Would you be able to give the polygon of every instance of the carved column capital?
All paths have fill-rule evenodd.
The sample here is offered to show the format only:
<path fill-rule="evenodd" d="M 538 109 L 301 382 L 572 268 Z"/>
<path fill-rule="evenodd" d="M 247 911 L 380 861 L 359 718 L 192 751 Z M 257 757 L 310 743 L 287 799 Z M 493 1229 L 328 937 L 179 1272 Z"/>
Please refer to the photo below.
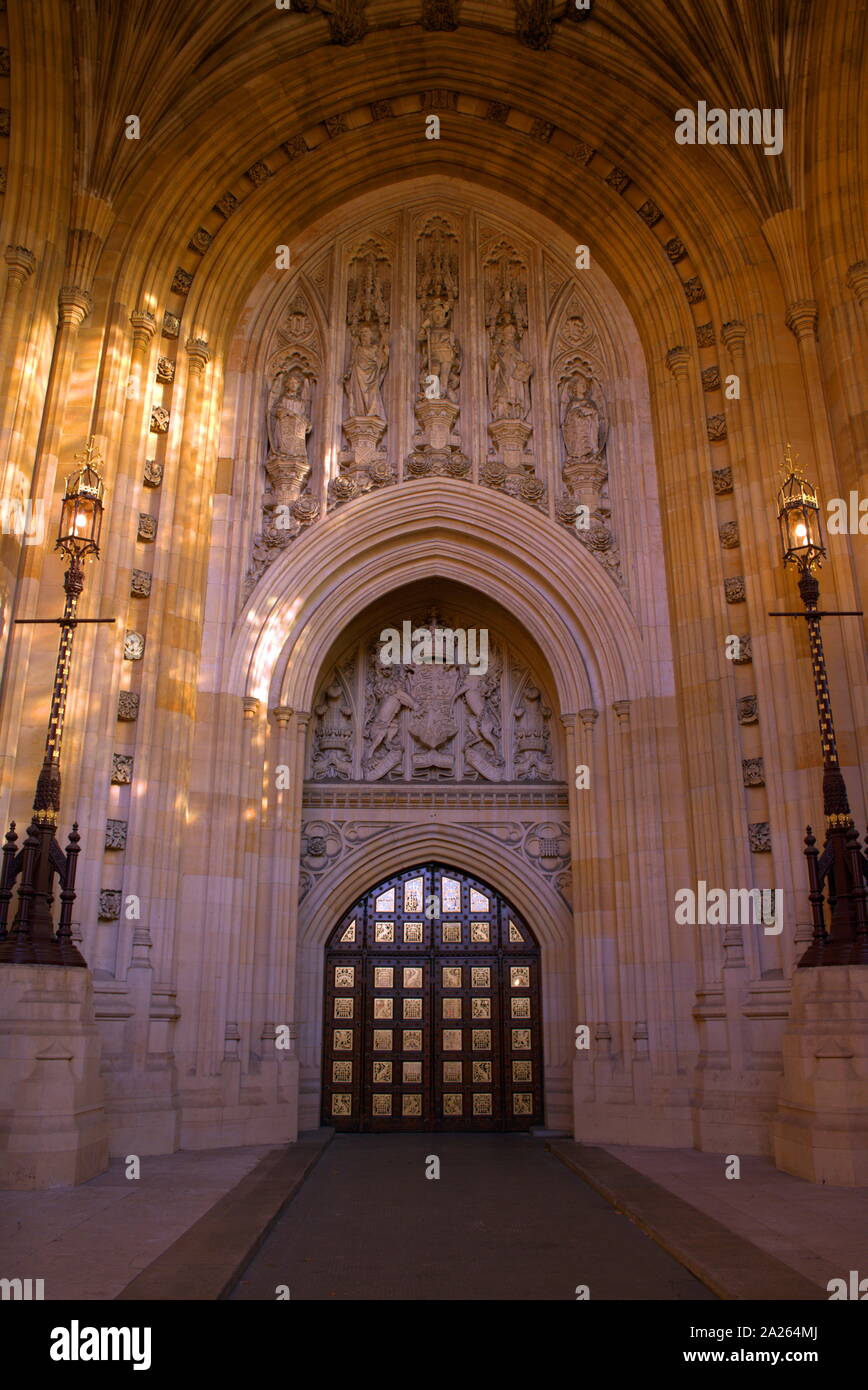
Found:
<path fill-rule="evenodd" d="M 599 711 L 594 708 L 585 708 L 578 711 L 579 717 L 581 719 L 584 732 L 588 734 L 592 732 L 599 716 Z"/>
<path fill-rule="evenodd" d="M 686 379 L 691 358 L 690 350 L 686 346 L 678 345 L 669 350 L 666 355 L 666 365 L 677 381 Z"/>
<path fill-rule="evenodd" d="M 93 300 L 89 292 L 77 286 L 63 286 L 59 291 L 58 300 L 59 321 L 61 325 L 78 328 L 93 308 Z"/>
<path fill-rule="evenodd" d="M 6 248 L 5 255 L 6 263 L 9 269 L 9 279 L 20 286 L 34 271 L 36 264 L 36 257 L 28 248 L 9 244 Z"/>
<path fill-rule="evenodd" d="M 816 338 L 819 315 L 817 301 L 810 299 L 792 301 L 787 307 L 785 319 L 786 325 L 794 335 L 798 341 L 811 337 Z"/>
<path fill-rule="evenodd" d="M 272 708 L 271 713 L 275 721 L 281 729 L 286 729 L 291 721 L 294 711 L 291 707 L 280 705 Z"/>
<path fill-rule="evenodd" d="M 201 376 L 210 358 L 210 352 L 207 340 L 192 337 L 187 339 L 185 345 L 188 355 L 191 374 L 197 377 Z"/>
<path fill-rule="evenodd" d="M 134 346 L 138 348 L 147 348 L 156 331 L 157 326 L 155 316 L 146 310 L 134 310 L 130 316 L 130 321 L 133 328 L 133 336 Z"/>
<path fill-rule="evenodd" d="M 612 707 L 618 720 L 619 726 L 622 730 L 626 729 L 629 725 L 631 701 L 627 700 L 620 700 L 613 702 Z"/>
<path fill-rule="evenodd" d="M 261 706 L 261 702 L 258 698 L 246 695 L 243 699 L 243 717 L 246 722 L 251 722 L 255 720 L 258 715 Z"/>
<path fill-rule="evenodd" d="M 747 331 L 746 325 L 741 320 L 732 320 L 721 324 L 721 336 L 725 345 L 732 356 L 739 357 L 743 355 Z"/>
<path fill-rule="evenodd" d="M 868 298 L 868 260 L 861 260 L 848 267 L 846 282 L 849 288 L 861 306 Z"/>

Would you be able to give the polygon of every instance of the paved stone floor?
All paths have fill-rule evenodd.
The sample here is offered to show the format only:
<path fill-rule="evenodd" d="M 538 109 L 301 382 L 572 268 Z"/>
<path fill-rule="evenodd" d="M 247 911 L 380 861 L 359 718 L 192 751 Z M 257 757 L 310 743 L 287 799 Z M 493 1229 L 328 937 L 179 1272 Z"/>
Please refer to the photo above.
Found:
<path fill-rule="evenodd" d="M 543 1142 L 523 1135 L 422 1134 L 418 1135 L 338 1135 L 272 1230 L 231 1297 L 274 1300 L 277 1285 L 288 1285 L 292 1300 L 529 1300 L 575 1300 L 577 1285 L 588 1285 L 591 1299 L 715 1301 L 707 1289 L 545 1149 Z M 440 1157 L 440 1179 L 425 1178 L 427 1155 Z"/>
<path fill-rule="evenodd" d="M 740 1179 L 727 1180 L 725 1156 L 688 1150 L 604 1145 L 606 1151 L 718 1221 L 732 1231 L 826 1289 L 829 1279 L 847 1276 L 852 1268 L 868 1275 L 868 1188 L 831 1187 L 810 1183 L 777 1170 L 769 1157 L 742 1156 Z"/>
<path fill-rule="evenodd" d="M 148 1266 L 271 1151 L 271 1145 L 142 1157 L 140 1179 L 128 1181 L 124 1161 L 115 1158 L 106 1172 L 78 1187 L 33 1191 L 7 1191 L 0 1193 L 0 1277 L 43 1278 L 45 1299 L 113 1299 L 139 1271 Z"/>

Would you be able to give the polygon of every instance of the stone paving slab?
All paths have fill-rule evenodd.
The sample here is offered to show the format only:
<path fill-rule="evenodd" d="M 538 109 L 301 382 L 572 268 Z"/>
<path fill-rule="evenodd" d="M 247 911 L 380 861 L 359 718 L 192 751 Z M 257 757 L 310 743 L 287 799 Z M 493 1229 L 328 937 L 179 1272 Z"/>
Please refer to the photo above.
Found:
<path fill-rule="evenodd" d="M 829 1291 L 738 1233 L 603 1148 L 558 1140 L 549 1142 L 549 1150 L 617 1209 L 625 1214 L 723 1300 L 827 1301 Z"/>
<path fill-rule="evenodd" d="M 277 1286 L 288 1286 L 292 1301 L 575 1300 L 578 1285 L 588 1285 L 591 1299 L 715 1301 L 708 1289 L 547 1152 L 544 1142 L 524 1134 L 338 1134 L 278 1221 L 230 1295 L 233 1300 L 275 1300 Z M 440 1158 L 440 1179 L 425 1178 L 430 1156 Z"/>
<path fill-rule="evenodd" d="M 237 1185 L 273 1148 L 269 1145 L 201 1151 L 180 1151 L 166 1155 L 142 1156 L 140 1179 L 128 1180 L 123 1159 L 113 1159 L 107 1171 L 79 1186 L 36 1191 L 0 1191 L 0 1277 L 44 1278 L 46 1300 L 82 1299 L 105 1300 L 114 1298 L 141 1269 L 149 1265 L 229 1190 Z"/>
<path fill-rule="evenodd" d="M 868 1271 L 868 1187 L 844 1188 L 812 1183 L 778 1170 L 768 1156 L 742 1156 L 739 1180 L 725 1178 L 725 1155 L 687 1149 L 667 1150 L 658 1148 L 602 1145 L 606 1151 L 773 1255 L 825 1290 L 831 1278 L 847 1278 L 851 1269 Z"/>
<path fill-rule="evenodd" d="M 328 1128 L 301 1135 L 297 1143 L 269 1151 L 252 1170 L 115 1297 L 120 1300 L 168 1301 L 215 1300 L 222 1298 L 258 1250 L 281 1213 L 319 1159 L 334 1132 Z"/>

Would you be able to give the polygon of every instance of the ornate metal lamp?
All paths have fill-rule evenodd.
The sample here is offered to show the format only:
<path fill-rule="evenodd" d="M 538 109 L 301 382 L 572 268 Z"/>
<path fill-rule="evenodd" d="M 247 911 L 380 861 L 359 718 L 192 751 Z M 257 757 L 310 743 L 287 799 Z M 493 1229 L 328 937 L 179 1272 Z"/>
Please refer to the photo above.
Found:
<path fill-rule="evenodd" d="M 32 819 L 22 847 L 18 848 L 14 821 L 7 832 L 0 875 L 0 963 L 31 963 L 83 966 L 87 965 L 71 938 L 71 919 L 79 838 L 77 822 L 72 828 L 65 853 L 54 836 L 60 807 L 60 756 L 74 632 L 80 622 L 110 622 L 114 619 L 78 619 L 77 605 L 84 586 L 84 561 L 98 557 L 105 491 L 96 463 L 102 461 L 91 440 L 83 454 L 76 456 L 81 466 L 67 478 L 55 548 L 70 560 L 63 580 L 66 599 L 62 618 L 21 621 L 58 622 L 61 632 L 43 762 L 37 782 Z M 52 914 L 55 875 L 60 881 L 60 911 L 56 935 Z M 9 907 L 17 880 L 18 908 L 10 932 L 6 930 Z"/>
<path fill-rule="evenodd" d="M 868 963 L 868 901 L 864 884 L 868 879 L 868 858 L 860 847 L 839 762 L 821 632 L 821 619 L 834 616 L 862 616 L 861 612 L 820 612 L 817 571 L 826 555 L 816 489 L 801 473 L 788 444 L 785 457 L 789 472 L 778 493 L 778 517 L 785 566 L 794 563 L 799 569 L 798 587 L 805 611 L 770 615 L 802 618 L 807 622 L 824 766 L 823 789 L 826 838 L 822 854 L 817 849 L 811 826 L 807 826 L 806 844 L 814 934 L 812 943 L 799 962 L 799 967 Z"/>

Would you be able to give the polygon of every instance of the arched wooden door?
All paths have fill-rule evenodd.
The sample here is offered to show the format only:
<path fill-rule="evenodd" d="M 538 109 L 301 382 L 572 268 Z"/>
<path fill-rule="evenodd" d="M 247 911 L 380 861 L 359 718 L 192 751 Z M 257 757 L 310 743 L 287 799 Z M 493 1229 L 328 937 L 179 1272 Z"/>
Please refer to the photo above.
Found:
<path fill-rule="evenodd" d="M 382 882 L 363 896 L 338 924 L 326 947 L 323 1100 L 322 1121 L 340 1131 L 525 1130 L 543 1121 L 539 948 L 529 927 L 507 902 L 478 879 L 438 863 L 411 868 Z"/>

